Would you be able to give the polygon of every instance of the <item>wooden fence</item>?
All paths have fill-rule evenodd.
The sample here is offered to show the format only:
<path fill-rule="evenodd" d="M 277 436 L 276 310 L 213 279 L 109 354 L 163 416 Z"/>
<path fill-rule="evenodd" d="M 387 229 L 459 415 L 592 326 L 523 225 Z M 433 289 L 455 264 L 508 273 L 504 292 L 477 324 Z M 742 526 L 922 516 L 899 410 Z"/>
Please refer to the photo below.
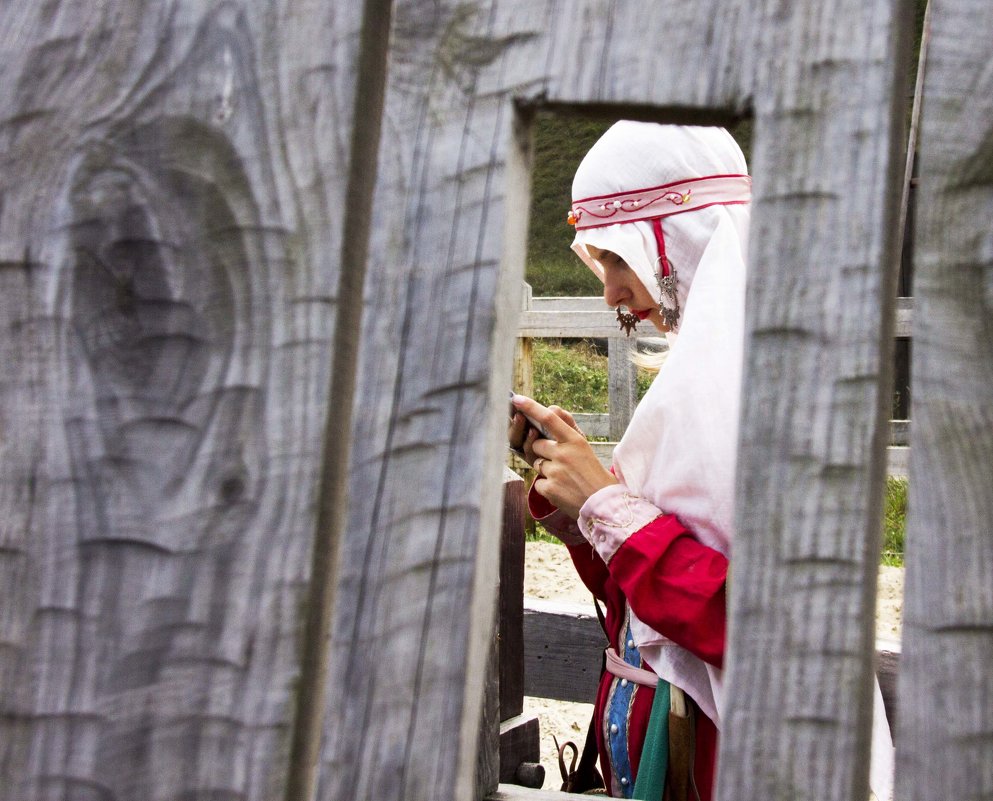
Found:
<path fill-rule="evenodd" d="M 2 177 L 0 207 L 0 789 L 4 801 L 60 798 L 439 801 L 516 797 L 527 791 L 493 787 L 493 737 L 479 735 L 494 620 L 506 403 L 523 272 L 532 116 L 536 109 L 723 125 L 752 116 L 754 191 L 735 564 L 718 798 L 864 799 L 873 651 L 872 622 L 888 413 L 903 153 L 910 17 L 899 0 L 748 2 L 744 0 L 364 0 L 363 4 L 289 0 L 101 0 L 0 4 Z M 914 299 L 914 429 L 897 774 L 901 800 L 993 796 L 993 492 L 993 361 L 989 295 L 993 14 L 977 0 L 935 0 L 920 133 Z"/>
<path fill-rule="evenodd" d="M 594 448 L 603 463 L 609 465 L 614 447 L 628 426 L 637 403 L 637 372 L 631 357 L 640 339 L 659 336 L 653 327 L 645 326 L 628 336 L 618 326 L 614 311 L 605 308 L 602 297 L 533 297 L 530 286 L 524 284 L 514 372 L 515 389 L 527 395 L 533 394 L 533 339 L 603 339 L 607 341 L 608 373 L 608 410 L 606 414 L 582 413 L 573 415 L 587 436 L 610 439 L 606 442 L 594 442 Z M 908 476 L 910 420 L 892 418 L 887 453 L 887 471 L 890 476 Z M 896 300 L 894 338 L 911 339 L 913 298 L 899 296 Z"/>

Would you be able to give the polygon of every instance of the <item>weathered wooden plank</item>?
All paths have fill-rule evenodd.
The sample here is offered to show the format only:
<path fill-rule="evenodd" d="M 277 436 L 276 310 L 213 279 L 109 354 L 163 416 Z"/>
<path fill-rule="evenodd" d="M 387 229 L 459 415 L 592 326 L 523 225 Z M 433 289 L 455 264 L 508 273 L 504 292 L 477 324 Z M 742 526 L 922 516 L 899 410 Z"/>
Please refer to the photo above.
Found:
<path fill-rule="evenodd" d="M 904 338 L 912 337 L 913 329 L 914 298 L 908 297 L 898 297 L 896 300 L 894 334 L 895 337 Z"/>
<path fill-rule="evenodd" d="M 866 796 L 871 705 L 873 615 L 892 360 L 897 204 L 902 163 L 905 92 L 901 83 L 909 48 L 909 19 L 902 4 L 887 0 L 864 3 L 768 5 L 761 16 L 761 77 L 755 89 L 755 124 L 751 167 L 754 177 L 745 371 L 737 487 L 737 538 L 734 548 L 722 746 L 718 772 L 718 798 L 852 799 Z"/>
<path fill-rule="evenodd" d="M 286 791 L 291 726 L 300 676 L 301 610 L 306 606 L 317 479 L 335 313 L 359 17 L 359 6 L 306 2 L 215 3 L 191 0 L 157 4 L 107 1 L 80 4 L 56 2 L 0 6 L 0 135 L 3 169 L 0 208 L 0 347 L 3 351 L 0 570 L 0 795 L 25 801 L 54 798 L 147 799 L 204 798 L 275 799 Z"/>
<path fill-rule="evenodd" d="M 485 656 L 494 608 L 499 547 L 500 471 L 506 448 L 507 393 L 522 271 L 526 220 L 503 221 L 505 203 L 527 204 L 527 173 L 523 166 L 506 168 L 515 123 L 509 86 L 500 77 L 520 52 L 516 36 L 506 40 L 507 19 L 495 24 L 482 4 L 400 2 L 396 5 L 384 141 L 366 293 L 371 309 L 364 322 L 360 393 L 364 405 L 353 436 L 362 449 L 353 462 L 348 534 L 344 543 L 331 643 L 332 681 L 317 795 L 384 799 L 463 798 L 471 796 Z M 501 251 L 509 266 L 500 274 Z"/>
<path fill-rule="evenodd" d="M 619 327 L 615 310 L 534 310 L 521 312 L 517 337 L 541 338 L 627 338 L 627 334 Z M 658 331 L 643 326 L 629 334 L 632 339 L 643 337 L 658 337 Z"/>
<path fill-rule="evenodd" d="M 529 696 L 581 702 L 592 703 L 597 689 L 606 639 L 593 610 L 591 597 L 590 603 L 585 605 L 546 601 L 530 598 L 526 599 L 524 610 L 524 645 L 522 652 L 525 680 L 525 694 Z"/>
<path fill-rule="evenodd" d="M 599 413 L 574 413 L 573 416 L 579 426 L 587 437 L 605 437 L 609 436 L 609 414 Z"/>
<path fill-rule="evenodd" d="M 890 442 L 891 446 L 910 446 L 910 420 L 902 420 L 894 419 L 890 421 Z"/>
<path fill-rule="evenodd" d="M 910 508 L 906 539 L 906 580 L 897 779 L 899 798 L 993 798 L 993 537 L 993 497 L 989 477 L 993 454 L 993 300 L 990 291 L 991 242 L 989 224 L 993 206 L 993 18 L 987 6 L 977 2 L 948 0 L 932 3 L 930 40 L 921 124 L 914 283 L 916 308 L 913 356 L 913 452 L 911 457 Z"/>
<path fill-rule="evenodd" d="M 518 337 L 543 338 L 607 338 L 624 339 L 628 336 L 619 328 L 614 310 L 604 310 L 602 299 L 572 298 L 534 298 L 530 309 L 521 313 Z M 904 338 L 911 337 L 913 320 L 913 298 L 901 297 L 896 299 L 894 336 Z M 631 333 L 631 338 L 658 337 L 658 332 L 645 326 Z"/>
<path fill-rule="evenodd" d="M 312 550 L 309 592 L 306 596 L 300 678 L 297 687 L 297 704 L 285 798 L 306 800 L 313 797 L 325 708 L 325 689 L 328 678 L 327 638 L 336 591 L 335 582 L 347 514 L 352 424 L 358 364 L 358 330 L 361 324 L 363 308 L 361 300 L 367 262 L 380 137 L 382 129 L 392 0 L 363 0 L 356 83 L 343 214 L 340 263 L 348 268 L 341 271 L 337 292 L 341 300 L 336 311 L 333 352 L 322 451 L 322 465 L 317 486 L 316 523 Z M 477 788 L 479 797 L 494 786 L 493 775 L 487 775 L 485 754 L 478 763 Z M 493 702 L 484 697 L 483 721 Z"/>

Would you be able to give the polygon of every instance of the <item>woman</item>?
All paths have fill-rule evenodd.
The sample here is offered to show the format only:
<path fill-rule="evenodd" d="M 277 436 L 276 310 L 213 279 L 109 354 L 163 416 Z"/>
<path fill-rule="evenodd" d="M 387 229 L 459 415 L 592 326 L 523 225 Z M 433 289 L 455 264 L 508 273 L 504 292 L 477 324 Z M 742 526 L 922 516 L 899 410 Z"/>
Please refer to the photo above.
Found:
<path fill-rule="evenodd" d="M 743 322 L 750 186 L 743 154 L 724 129 L 669 126 L 623 121 L 613 126 L 592 148 L 576 172 L 569 221 L 577 227 L 573 249 L 604 283 L 604 301 L 617 308 L 622 328 L 646 319 L 667 336 L 670 352 L 614 453 L 612 471 L 604 470 L 568 412 L 515 395 L 510 445 L 520 447 L 538 474 L 528 498 L 532 514 L 568 545 L 577 570 L 591 591 L 606 604 L 607 666 L 597 693 L 594 725 L 604 778 L 610 795 L 658 800 L 668 764 L 669 795 L 711 799 L 721 710 L 721 677 L 725 640 L 726 581 L 733 530 L 733 499 L 744 326 Z M 892 783 L 892 745 L 877 683 L 870 782 L 877 798 L 889 799 Z M 681 738 L 693 743 L 692 755 L 667 733 L 685 731 L 677 701 L 685 694 L 695 731 Z M 544 426 L 551 438 L 538 438 L 523 415 Z M 689 758 L 689 779 L 678 769 Z M 665 719 L 671 705 L 676 714 L 671 723 Z"/>
<path fill-rule="evenodd" d="M 518 413 L 510 428 L 511 445 L 520 445 L 538 474 L 528 499 L 533 515 L 568 545 L 578 572 L 591 591 L 606 604 L 606 625 L 611 647 L 597 696 L 594 721 L 604 778 L 611 796 L 656 795 L 641 765 L 667 761 L 668 738 L 657 736 L 666 726 L 669 703 L 652 702 L 686 694 L 695 722 L 692 776 L 701 800 L 712 797 L 725 629 L 727 559 L 732 532 L 732 507 L 742 353 L 745 274 L 750 183 L 741 150 L 725 130 L 621 121 L 593 146 L 576 173 L 569 221 L 577 227 L 573 249 L 604 283 L 604 301 L 616 307 L 623 328 L 645 319 L 668 337 L 669 355 L 614 452 L 612 473 L 603 468 L 568 413 L 517 396 L 515 408 L 544 425 L 551 439 L 539 439 Z M 651 727 L 649 754 L 642 754 Z"/>

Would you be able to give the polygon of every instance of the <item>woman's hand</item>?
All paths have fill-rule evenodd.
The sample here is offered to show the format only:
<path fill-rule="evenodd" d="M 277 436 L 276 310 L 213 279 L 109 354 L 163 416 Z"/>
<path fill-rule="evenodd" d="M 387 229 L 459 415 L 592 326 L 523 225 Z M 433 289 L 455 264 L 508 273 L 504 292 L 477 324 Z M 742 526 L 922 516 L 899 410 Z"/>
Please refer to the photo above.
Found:
<path fill-rule="evenodd" d="M 524 438 L 522 443 L 525 457 L 538 473 L 535 486 L 536 491 L 573 519 L 578 518 L 580 508 L 592 494 L 606 486 L 618 483 L 611 473 L 603 468 L 586 439 L 569 413 L 555 406 L 546 408 L 532 399 L 517 395 L 513 400 L 514 407 L 541 424 L 553 439 L 540 438 L 536 430 L 529 428 L 525 437 L 524 432 L 526 425 L 523 414 L 515 414 L 510 428 L 511 444 L 515 432 Z"/>

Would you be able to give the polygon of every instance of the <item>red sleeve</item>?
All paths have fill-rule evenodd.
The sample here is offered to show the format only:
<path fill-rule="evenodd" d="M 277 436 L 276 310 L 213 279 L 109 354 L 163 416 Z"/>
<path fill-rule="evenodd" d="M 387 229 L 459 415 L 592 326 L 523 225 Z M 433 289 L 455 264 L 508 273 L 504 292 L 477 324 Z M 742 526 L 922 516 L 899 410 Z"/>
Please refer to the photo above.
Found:
<path fill-rule="evenodd" d="M 722 668 L 726 625 L 726 583 L 728 560 L 720 553 L 695 540 L 674 515 L 662 515 L 628 537 L 609 562 L 609 573 L 621 588 L 635 614 L 646 624 L 712 665 Z"/>

